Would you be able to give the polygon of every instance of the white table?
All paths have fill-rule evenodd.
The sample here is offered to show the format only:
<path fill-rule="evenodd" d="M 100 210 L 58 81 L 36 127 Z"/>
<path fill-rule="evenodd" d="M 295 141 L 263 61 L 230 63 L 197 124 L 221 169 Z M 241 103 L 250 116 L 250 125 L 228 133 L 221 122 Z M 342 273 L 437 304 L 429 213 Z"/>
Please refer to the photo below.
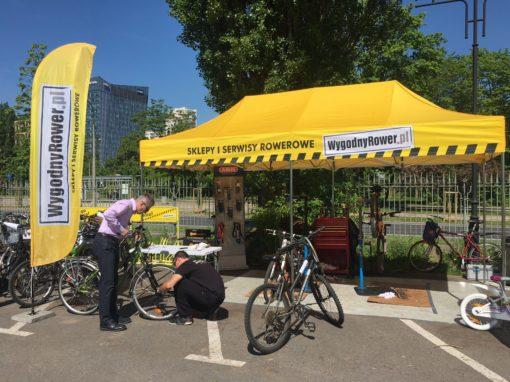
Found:
<path fill-rule="evenodd" d="M 192 249 L 187 246 L 171 245 L 151 245 L 150 247 L 142 249 L 142 252 L 155 255 L 168 254 L 174 256 L 178 251 L 183 251 L 187 253 L 190 257 L 197 261 L 202 262 L 208 262 L 212 264 L 217 271 L 218 267 L 218 257 L 220 252 L 222 251 L 222 247 L 208 247 L 201 250 Z"/>

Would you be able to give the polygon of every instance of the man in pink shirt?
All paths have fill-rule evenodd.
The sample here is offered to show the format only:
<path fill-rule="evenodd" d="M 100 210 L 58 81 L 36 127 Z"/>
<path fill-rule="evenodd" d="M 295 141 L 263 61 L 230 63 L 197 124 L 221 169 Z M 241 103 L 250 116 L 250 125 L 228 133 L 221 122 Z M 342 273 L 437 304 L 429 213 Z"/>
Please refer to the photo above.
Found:
<path fill-rule="evenodd" d="M 99 282 L 99 302 L 100 330 L 107 331 L 118 331 L 127 330 L 125 325 L 131 321 L 128 317 L 120 317 L 118 313 L 117 302 L 117 294 L 119 251 L 119 241 L 129 233 L 128 227 L 133 213 L 146 213 L 154 204 L 154 200 L 152 196 L 148 194 L 144 194 L 136 199 L 127 199 L 118 201 L 108 208 L 103 214 L 103 219 L 93 244 L 93 252 L 97 259 L 101 276 Z"/>

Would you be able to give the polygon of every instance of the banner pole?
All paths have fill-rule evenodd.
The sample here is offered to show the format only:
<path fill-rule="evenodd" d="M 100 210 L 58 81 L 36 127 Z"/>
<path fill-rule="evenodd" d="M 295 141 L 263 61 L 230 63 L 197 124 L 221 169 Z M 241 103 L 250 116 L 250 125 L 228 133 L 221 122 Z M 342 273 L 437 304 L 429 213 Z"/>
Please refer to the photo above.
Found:
<path fill-rule="evenodd" d="M 30 315 L 35 315 L 34 302 L 34 284 L 33 280 L 34 276 L 34 267 L 31 266 L 31 275 L 30 280 L 31 290 L 30 295 L 31 293 L 31 310 Z"/>

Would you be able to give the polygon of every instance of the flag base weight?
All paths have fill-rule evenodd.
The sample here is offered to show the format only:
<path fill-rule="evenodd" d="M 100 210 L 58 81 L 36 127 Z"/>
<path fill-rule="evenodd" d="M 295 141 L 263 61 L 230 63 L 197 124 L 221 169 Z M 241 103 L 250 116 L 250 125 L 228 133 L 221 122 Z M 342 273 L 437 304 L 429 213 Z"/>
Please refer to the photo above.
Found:
<path fill-rule="evenodd" d="M 20 313 L 15 315 L 10 318 L 13 320 L 19 322 L 30 324 L 55 316 L 55 311 L 37 310 L 32 315 L 30 311 L 28 312 Z"/>

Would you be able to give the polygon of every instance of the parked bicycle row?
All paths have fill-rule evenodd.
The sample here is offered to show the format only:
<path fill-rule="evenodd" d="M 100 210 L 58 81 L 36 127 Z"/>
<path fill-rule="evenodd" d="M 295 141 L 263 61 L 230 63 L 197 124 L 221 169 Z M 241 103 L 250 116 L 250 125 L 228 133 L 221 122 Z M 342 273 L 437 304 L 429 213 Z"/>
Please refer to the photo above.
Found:
<path fill-rule="evenodd" d="M 42 304 L 48 300 L 57 285 L 59 277 L 65 267 L 75 259 L 86 259 L 92 257 L 91 242 L 95 236 L 98 228 L 98 222 L 95 217 L 82 216 L 80 227 L 76 241 L 69 255 L 61 261 L 45 266 L 33 267 L 33 273 L 30 264 L 30 228 L 28 216 L 20 214 L 7 214 L 2 218 L 1 225 L 2 232 L 0 236 L 0 277 L 7 292 L 16 303 L 25 308 Z M 33 300 L 32 297 L 32 287 L 33 289 Z"/>

